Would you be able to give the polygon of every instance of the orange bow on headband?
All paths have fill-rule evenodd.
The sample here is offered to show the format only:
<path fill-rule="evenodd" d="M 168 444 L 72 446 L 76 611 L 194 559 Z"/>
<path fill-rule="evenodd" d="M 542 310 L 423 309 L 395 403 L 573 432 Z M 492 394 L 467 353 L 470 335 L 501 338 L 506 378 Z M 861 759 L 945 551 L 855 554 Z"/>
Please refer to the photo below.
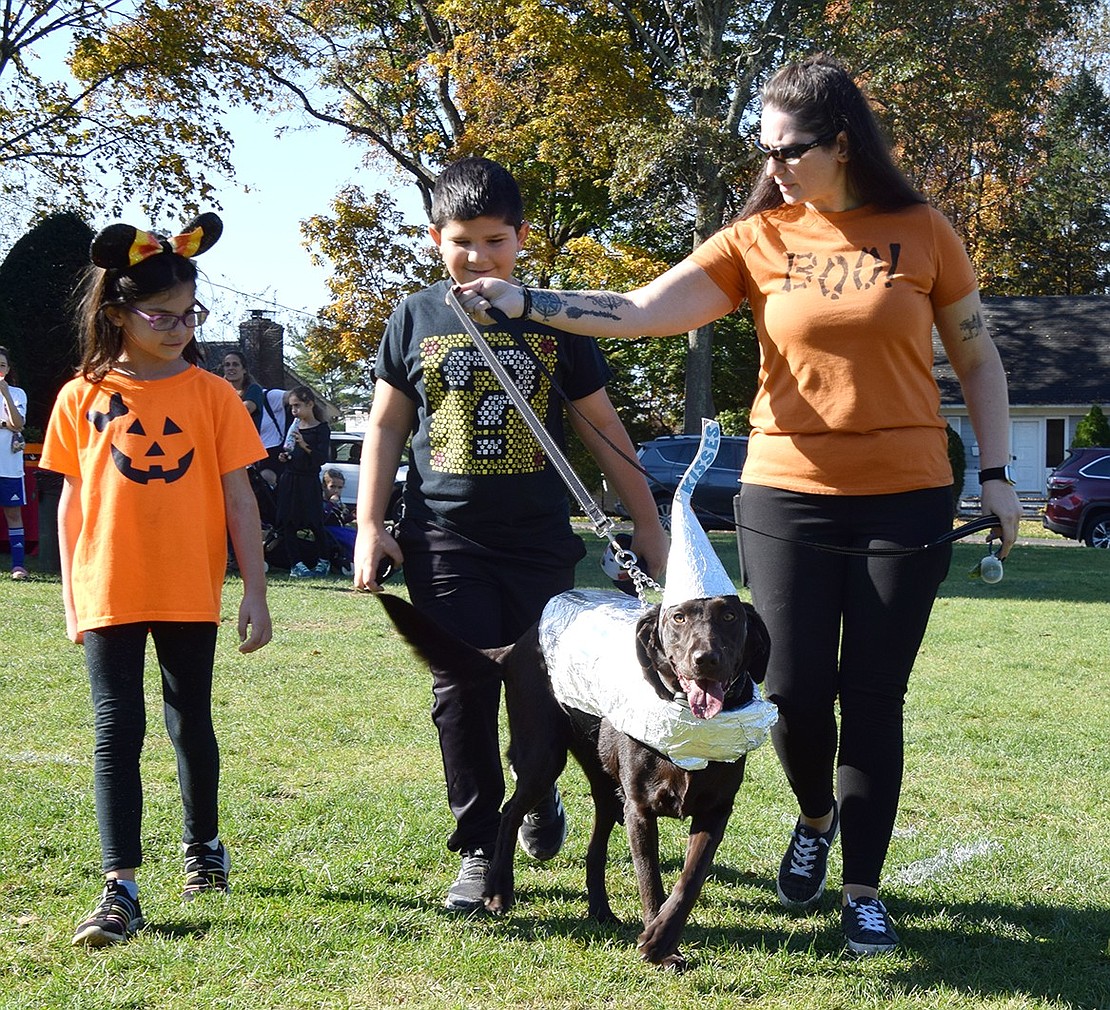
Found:
<path fill-rule="evenodd" d="M 216 242 L 222 233 L 222 221 L 214 213 L 204 213 L 192 220 L 181 234 L 165 240 L 153 232 L 142 230 L 122 223 L 110 225 L 97 234 L 91 245 L 90 256 L 95 265 L 108 269 L 125 269 L 132 267 L 154 255 L 170 253 L 189 258 L 204 252 Z"/>

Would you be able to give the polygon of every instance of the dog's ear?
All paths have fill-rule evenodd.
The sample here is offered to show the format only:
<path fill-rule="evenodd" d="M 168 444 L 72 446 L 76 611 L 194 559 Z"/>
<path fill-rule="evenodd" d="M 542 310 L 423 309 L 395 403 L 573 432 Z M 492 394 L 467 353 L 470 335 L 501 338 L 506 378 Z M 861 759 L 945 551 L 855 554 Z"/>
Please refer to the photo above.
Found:
<path fill-rule="evenodd" d="M 636 655 L 643 672 L 645 679 L 661 699 L 670 701 L 675 692 L 668 688 L 660 676 L 661 669 L 669 672 L 669 665 L 664 653 L 658 627 L 661 606 L 655 604 L 637 622 L 635 635 Z"/>
<path fill-rule="evenodd" d="M 742 603 L 747 619 L 747 637 L 743 661 L 745 668 L 755 683 L 762 683 L 765 678 L 771 647 L 769 632 L 763 620 L 753 606 L 747 603 Z"/>

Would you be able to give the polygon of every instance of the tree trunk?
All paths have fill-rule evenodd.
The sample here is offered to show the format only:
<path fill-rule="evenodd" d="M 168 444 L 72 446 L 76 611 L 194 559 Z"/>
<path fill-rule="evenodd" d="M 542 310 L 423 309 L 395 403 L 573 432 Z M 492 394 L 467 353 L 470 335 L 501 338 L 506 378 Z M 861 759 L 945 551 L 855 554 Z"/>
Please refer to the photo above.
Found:
<path fill-rule="evenodd" d="M 711 384 L 712 374 L 712 351 L 714 326 L 712 322 L 688 333 L 688 348 L 685 381 L 684 432 L 688 434 L 698 434 L 701 430 L 701 418 L 714 418 L 716 413 L 713 401 Z"/>

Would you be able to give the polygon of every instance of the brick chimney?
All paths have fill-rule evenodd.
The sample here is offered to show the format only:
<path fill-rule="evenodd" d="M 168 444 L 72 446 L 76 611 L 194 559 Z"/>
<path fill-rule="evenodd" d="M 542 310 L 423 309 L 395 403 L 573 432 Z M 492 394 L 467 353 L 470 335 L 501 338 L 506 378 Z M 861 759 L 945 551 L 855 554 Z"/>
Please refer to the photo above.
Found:
<path fill-rule="evenodd" d="M 249 318 L 239 323 L 240 341 L 248 360 L 248 368 L 260 384 L 266 388 L 285 388 L 285 372 L 283 346 L 284 326 L 266 316 L 265 310 L 252 309 Z"/>

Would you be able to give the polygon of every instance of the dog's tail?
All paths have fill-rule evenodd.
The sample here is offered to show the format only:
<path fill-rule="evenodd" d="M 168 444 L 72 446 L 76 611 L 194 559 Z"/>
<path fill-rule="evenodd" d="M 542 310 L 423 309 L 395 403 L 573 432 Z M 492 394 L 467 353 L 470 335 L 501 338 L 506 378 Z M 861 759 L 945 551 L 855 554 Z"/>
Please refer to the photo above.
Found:
<path fill-rule="evenodd" d="M 507 649 L 481 650 L 456 637 L 400 597 L 380 592 L 377 597 L 400 634 L 433 671 L 448 672 L 453 678 L 470 675 L 475 678 L 502 677 L 502 669 L 497 657 L 505 653 Z"/>

